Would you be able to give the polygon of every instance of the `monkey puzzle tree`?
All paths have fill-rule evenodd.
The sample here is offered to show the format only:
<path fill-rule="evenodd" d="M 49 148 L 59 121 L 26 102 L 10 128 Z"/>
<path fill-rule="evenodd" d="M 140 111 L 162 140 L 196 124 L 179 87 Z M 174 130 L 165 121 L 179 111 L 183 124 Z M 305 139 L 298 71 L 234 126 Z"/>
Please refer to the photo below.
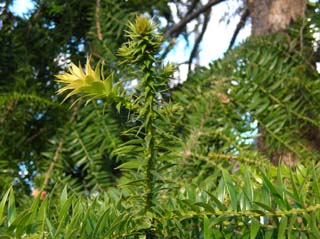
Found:
<path fill-rule="evenodd" d="M 59 197 L 54 196 L 60 191 L 56 188 L 40 203 L 40 196 L 34 200 L 31 207 L 17 215 L 13 190 L 9 189 L 0 203 L 0 230 L 3 235 L 16 237 L 29 236 L 36 238 L 50 237 L 111 238 L 246 238 L 299 237 L 316 238 L 320 235 L 317 223 L 319 219 L 319 186 L 317 182 L 319 167 L 307 167 L 302 163 L 297 163 L 295 171 L 281 165 L 275 167 L 258 152 L 251 142 L 246 141 L 244 133 L 250 130 L 250 117 L 260 120 L 272 113 L 282 114 L 282 105 L 266 110 L 266 106 L 255 102 L 245 105 L 253 92 L 259 90 L 264 91 L 281 103 L 284 99 L 269 90 L 278 88 L 280 84 L 256 84 L 260 77 L 248 78 L 252 53 L 256 59 L 267 61 L 265 53 L 256 48 L 253 53 L 248 46 L 262 42 L 266 43 L 269 39 L 252 39 L 211 65 L 209 69 L 199 69 L 181 89 L 174 92 L 170 103 L 166 102 L 166 90 L 169 78 L 173 70 L 171 66 L 163 67 L 159 59 L 160 37 L 147 19 L 139 16 L 135 22 L 130 24 L 128 33 L 129 41 L 118 51 L 123 60 L 122 64 L 127 63 L 127 77 L 122 76 L 119 82 L 116 77 L 118 72 L 103 74 L 99 63 L 94 71 L 87 62 L 84 72 L 81 66 L 72 65 L 68 73 L 58 75 L 60 82 L 66 84 L 59 92 L 70 91 L 67 98 L 77 94 L 85 98 L 88 104 L 98 98 L 106 99 L 99 104 L 115 103 L 117 111 L 127 108 L 129 122 L 137 122 L 126 129 L 123 134 L 130 139 L 114 148 L 112 153 L 126 161 L 117 168 L 123 171 L 117 187 L 109 187 L 103 192 L 87 197 L 69 191 L 75 191 L 74 187 L 65 187 Z M 290 64 L 285 73 L 281 73 L 282 66 L 273 67 L 275 74 L 293 74 L 298 66 Z M 303 84 L 313 89 L 318 86 L 319 81 L 310 81 L 304 78 Z M 265 127 L 282 143 L 287 138 L 278 138 L 277 129 Z M 307 154 L 300 148 L 293 149 L 301 154 L 308 156 L 310 160 L 316 159 L 317 155 Z M 136 87 L 128 88 L 126 83 L 134 78 L 139 82 Z M 280 43 L 275 50 L 283 52 L 287 48 Z M 246 99 L 243 95 L 243 88 L 249 96 Z M 280 107 L 280 113 L 271 111 Z M 268 48 L 268 54 L 275 54 Z M 288 58 L 285 63 L 292 59 L 290 54 Z M 260 76 L 257 72 L 252 76 Z M 251 89 L 245 87 L 259 87 Z"/>
<path fill-rule="evenodd" d="M 274 33 L 274 23 L 267 24 L 268 36 L 253 37 L 229 52 L 221 59 L 211 63 L 209 67 L 200 67 L 190 74 L 186 82 L 171 89 L 167 86 L 172 68 L 162 66 L 161 60 L 173 43 L 172 39 L 181 34 L 188 35 L 187 23 L 194 19 L 199 19 L 197 43 L 192 52 L 196 52 L 210 17 L 210 9 L 223 1 L 189 1 L 171 1 L 186 9 L 178 13 L 179 21 L 175 22 L 171 19 L 168 2 L 120 1 L 100 0 L 89 3 L 51 1 L 39 2 L 34 18 L 27 20 L 15 19 L 4 13 L 1 53 L 7 60 L 0 72 L 10 83 L 2 85 L 2 118 L 1 178 L 7 181 L 5 188 L 15 179 L 16 198 L 12 189 L 5 192 L 0 204 L 0 234 L 17 237 L 28 236 L 36 238 L 74 237 L 87 238 L 244 238 L 300 237 L 319 238 L 319 205 L 318 164 L 319 152 L 316 139 L 319 126 L 319 76 L 315 69 L 313 55 L 318 43 L 313 34 L 319 31 L 319 6 L 310 4 L 306 13 L 308 21 L 299 20 L 281 33 Z M 251 13 L 254 26 L 259 26 L 257 18 L 261 14 L 261 19 L 283 8 L 289 1 L 275 1 L 262 13 L 263 4 L 242 5 L 240 28 Z M 70 75 L 62 73 L 64 66 L 53 60 L 62 52 L 67 59 L 84 62 L 86 50 L 92 52 L 92 60 L 102 60 L 94 71 L 87 62 L 84 73 L 81 66 L 71 65 Z M 55 103 L 60 101 L 53 92 L 60 88 L 52 80 L 54 74 L 59 74 L 60 81 L 68 84 L 59 91 L 72 90 L 69 94 L 71 109 Z M 140 11 L 153 17 L 154 22 L 160 21 L 162 15 L 169 23 L 158 31 L 144 18 L 140 17 L 130 25 L 126 36 L 122 30 L 127 29 L 126 22 Z M 33 200 L 28 197 L 22 198 L 30 188 L 29 183 L 48 191 L 47 197 Z M 38 38 L 49 42 L 42 60 L 35 57 L 45 43 L 33 44 Z M 294 3 L 285 19 L 294 19 L 297 12 Z M 162 44 L 163 50 L 159 52 L 161 30 L 167 44 Z M 25 41 L 23 37 L 30 31 L 35 39 Z M 269 158 L 280 163 L 277 168 L 269 163 Z M 128 37 L 129 41 L 118 52 L 118 48 Z M 8 60 L 14 55 L 19 64 Z M 33 175 L 24 177 L 25 168 Z M 284 167 L 279 160 L 287 163 L 291 168 Z M 41 128 L 50 129 L 50 134 L 45 133 Z M 256 142 L 258 127 L 261 134 Z M 17 197 L 19 208 L 14 206 Z M 63 27 L 66 20 L 68 28 Z"/>
<path fill-rule="evenodd" d="M 121 142 L 121 138 L 114 136 L 120 129 L 125 127 L 126 119 L 115 114 L 116 110 L 115 106 L 111 106 L 112 110 L 106 114 L 102 114 L 97 111 L 102 104 L 91 105 L 82 114 L 83 108 L 74 108 L 71 112 L 64 106 L 59 104 L 59 99 L 54 95 L 57 88 L 53 75 L 66 68 L 71 61 L 82 61 L 89 50 L 95 59 L 105 59 L 106 69 L 111 70 L 116 67 L 115 60 L 116 50 L 124 40 L 123 31 L 128 19 L 132 19 L 137 12 L 152 12 L 159 8 L 158 14 L 169 15 L 165 2 L 152 4 L 149 0 L 145 5 L 138 1 L 124 1 L 117 3 L 110 1 L 84 2 L 75 0 L 66 2 L 53 0 L 51 1 L 34 1 L 35 8 L 28 18 L 22 18 L 14 15 L 10 7 L 11 1 L 6 1 L 1 7 L 1 79 L 1 111 L 0 124 L 1 146 L 0 151 L 1 177 L 6 184 L 0 185 L 5 187 L 13 182 L 22 195 L 29 195 L 30 187 L 43 188 L 50 187 L 55 183 L 68 181 L 81 191 L 89 191 L 94 187 L 104 188 L 108 185 L 113 184 L 116 173 L 113 169 L 116 165 L 114 157 L 110 156 L 111 149 Z M 102 130 L 110 135 L 107 139 L 97 132 Z M 99 144 L 100 148 L 96 150 L 95 144 Z M 104 124 L 103 129 L 99 128 L 99 124 Z M 74 143 L 79 142 L 82 146 L 78 146 Z"/>

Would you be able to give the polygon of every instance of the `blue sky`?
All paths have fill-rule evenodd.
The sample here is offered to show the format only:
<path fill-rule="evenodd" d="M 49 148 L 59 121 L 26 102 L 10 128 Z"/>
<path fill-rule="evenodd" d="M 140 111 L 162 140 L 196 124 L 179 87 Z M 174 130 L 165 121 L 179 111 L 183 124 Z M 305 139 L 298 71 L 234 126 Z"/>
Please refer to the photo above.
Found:
<path fill-rule="evenodd" d="M 33 9 L 34 7 L 34 5 L 32 1 L 30 0 L 14 0 L 13 6 L 11 7 L 17 15 L 23 16 L 24 13 L 25 15 L 28 11 Z"/>

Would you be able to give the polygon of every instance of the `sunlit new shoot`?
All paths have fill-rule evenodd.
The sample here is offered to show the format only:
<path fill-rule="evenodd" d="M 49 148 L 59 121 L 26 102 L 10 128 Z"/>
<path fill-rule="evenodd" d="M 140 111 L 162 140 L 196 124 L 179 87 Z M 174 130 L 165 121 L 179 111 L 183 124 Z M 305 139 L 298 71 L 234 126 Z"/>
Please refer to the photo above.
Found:
<path fill-rule="evenodd" d="M 107 97 L 112 94 L 112 75 L 107 76 L 109 77 L 104 78 L 102 74 L 102 68 L 100 63 L 98 63 L 94 71 L 90 65 L 90 57 L 88 57 L 86 63 L 85 68 L 85 72 L 82 68 L 81 64 L 79 64 L 79 67 L 72 63 L 71 67 L 69 69 L 69 73 L 65 72 L 62 74 L 56 75 L 57 81 L 66 85 L 59 89 L 58 92 L 60 94 L 66 91 L 70 90 L 72 91 L 65 96 L 64 101 L 73 95 L 81 93 L 86 95 L 90 99 L 86 102 L 98 98 Z M 80 97 L 77 101 L 82 98 Z"/>

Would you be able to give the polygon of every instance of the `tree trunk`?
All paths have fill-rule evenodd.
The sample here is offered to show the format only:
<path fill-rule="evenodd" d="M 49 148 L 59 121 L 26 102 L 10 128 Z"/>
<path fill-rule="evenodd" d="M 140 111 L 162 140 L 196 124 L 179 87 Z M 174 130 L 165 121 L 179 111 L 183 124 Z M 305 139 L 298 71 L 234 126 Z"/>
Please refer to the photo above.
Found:
<path fill-rule="evenodd" d="M 252 21 L 252 34 L 258 36 L 265 35 L 278 32 L 284 30 L 288 27 L 290 23 L 297 19 L 299 17 L 303 17 L 305 12 L 306 4 L 306 0 L 249 0 L 249 5 Z"/>
<path fill-rule="evenodd" d="M 252 34 L 256 36 L 261 36 L 279 32 L 286 30 L 293 21 L 300 17 L 304 17 L 304 13 L 306 8 L 306 0 L 249 0 L 249 5 L 250 13 L 252 21 Z M 257 146 L 259 151 L 264 154 L 267 155 L 274 164 L 278 164 L 282 160 L 286 165 L 290 166 L 294 166 L 296 162 L 296 159 L 294 154 L 285 150 L 282 150 L 270 152 L 268 145 L 266 145 L 264 137 L 266 131 L 259 125 L 259 132 L 260 136 L 257 140 Z M 305 138 L 306 135 L 302 133 L 301 137 Z"/>

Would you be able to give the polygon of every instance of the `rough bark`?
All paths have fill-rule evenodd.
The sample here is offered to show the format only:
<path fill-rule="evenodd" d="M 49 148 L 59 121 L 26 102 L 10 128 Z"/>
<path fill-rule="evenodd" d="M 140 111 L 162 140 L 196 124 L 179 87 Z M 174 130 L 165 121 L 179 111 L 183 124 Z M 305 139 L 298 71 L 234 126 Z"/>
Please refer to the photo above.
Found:
<path fill-rule="evenodd" d="M 303 17 L 305 12 L 306 4 L 306 0 L 250 0 L 249 3 L 252 21 L 252 33 L 257 36 L 264 35 L 281 31 L 287 28 L 291 22 L 295 20 L 299 17 Z"/>

